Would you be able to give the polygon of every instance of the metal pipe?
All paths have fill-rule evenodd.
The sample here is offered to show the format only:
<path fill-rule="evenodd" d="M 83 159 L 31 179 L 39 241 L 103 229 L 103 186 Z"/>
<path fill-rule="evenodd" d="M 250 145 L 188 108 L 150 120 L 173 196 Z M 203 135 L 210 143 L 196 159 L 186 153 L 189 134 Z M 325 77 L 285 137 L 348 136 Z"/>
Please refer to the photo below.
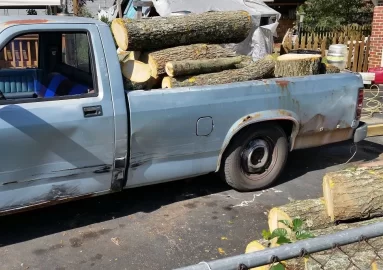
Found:
<path fill-rule="evenodd" d="M 303 250 L 304 251 L 309 254 L 331 249 L 336 245 L 342 246 L 358 242 L 363 238 L 368 239 L 383 236 L 383 222 L 379 222 L 374 224 L 352 229 L 346 230 L 329 235 L 320 236 L 315 238 L 299 241 L 295 243 L 267 249 L 260 251 L 231 257 L 198 264 L 177 269 L 178 270 L 237 270 L 240 264 L 244 264 L 250 268 L 267 265 L 273 262 L 273 259 L 277 259 L 277 261 L 287 260 L 301 256 Z"/>

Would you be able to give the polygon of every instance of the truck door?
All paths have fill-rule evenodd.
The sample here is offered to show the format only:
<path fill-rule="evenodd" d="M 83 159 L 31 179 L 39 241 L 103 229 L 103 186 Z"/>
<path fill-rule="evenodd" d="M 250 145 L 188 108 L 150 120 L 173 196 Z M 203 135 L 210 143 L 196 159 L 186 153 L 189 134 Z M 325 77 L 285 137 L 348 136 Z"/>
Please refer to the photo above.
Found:
<path fill-rule="evenodd" d="M 0 211 L 24 207 L 29 205 L 49 203 L 70 198 L 88 195 L 109 190 L 111 186 L 111 173 L 114 156 L 114 123 L 112 102 L 105 59 L 98 30 L 95 25 L 81 24 L 34 24 L 12 26 L 0 33 L 0 89 L 5 99 L 0 97 Z"/>

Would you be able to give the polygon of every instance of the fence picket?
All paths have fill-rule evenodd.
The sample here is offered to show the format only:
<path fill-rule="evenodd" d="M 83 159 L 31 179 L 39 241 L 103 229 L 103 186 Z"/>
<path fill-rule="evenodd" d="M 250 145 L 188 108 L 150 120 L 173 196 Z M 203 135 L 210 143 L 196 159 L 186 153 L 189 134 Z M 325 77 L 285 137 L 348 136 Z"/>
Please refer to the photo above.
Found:
<path fill-rule="evenodd" d="M 368 71 L 368 63 L 370 48 L 370 42 L 371 38 L 369 37 L 367 38 L 366 47 L 365 54 L 364 54 L 365 56 L 364 57 L 363 70 L 361 71 L 366 72 Z"/>
<path fill-rule="evenodd" d="M 357 65 L 357 67 L 356 71 L 358 72 L 362 72 L 363 68 L 363 61 L 365 56 L 364 52 L 365 48 L 364 36 L 363 35 L 361 43 L 359 45 L 359 57 Z"/>
<path fill-rule="evenodd" d="M 351 61 L 353 54 L 354 43 L 352 42 L 355 42 L 351 39 L 350 38 L 350 43 L 348 53 L 348 57 L 347 66 L 350 70 L 351 66 Z"/>
<path fill-rule="evenodd" d="M 359 43 L 357 40 L 354 46 L 354 55 L 353 59 L 352 70 L 353 72 L 357 72 L 358 61 L 359 53 Z"/>

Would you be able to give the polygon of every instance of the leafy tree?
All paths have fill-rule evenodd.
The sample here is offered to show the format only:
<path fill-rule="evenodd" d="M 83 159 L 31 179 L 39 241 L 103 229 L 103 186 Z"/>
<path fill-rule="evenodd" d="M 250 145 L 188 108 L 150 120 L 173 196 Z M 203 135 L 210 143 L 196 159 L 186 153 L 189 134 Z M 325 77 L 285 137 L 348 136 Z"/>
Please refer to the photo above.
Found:
<path fill-rule="evenodd" d="M 306 13 L 304 21 L 305 26 L 315 27 L 338 28 L 343 25 L 356 24 L 362 25 L 372 23 L 373 5 L 370 1 L 360 0 L 307 0 L 299 9 L 300 12 L 304 11 Z"/>

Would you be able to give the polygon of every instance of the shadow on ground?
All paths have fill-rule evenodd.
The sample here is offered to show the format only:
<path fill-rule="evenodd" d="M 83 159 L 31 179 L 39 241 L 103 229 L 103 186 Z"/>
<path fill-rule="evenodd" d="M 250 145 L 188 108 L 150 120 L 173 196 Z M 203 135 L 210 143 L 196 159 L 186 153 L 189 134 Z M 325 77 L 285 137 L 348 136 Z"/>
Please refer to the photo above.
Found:
<path fill-rule="evenodd" d="M 7 216 L 0 217 L 0 247 L 9 245 L 68 230 L 121 217 L 132 215 L 139 212 L 149 213 L 158 209 L 162 206 L 190 199 L 218 193 L 229 190 L 228 186 L 214 174 L 204 176 L 186 180 L 132 189 L 122 192 L 58 205 Z M 283 184 L 310 172 L 345 163 L 352 155 L 352 143 L 346 142 L 340 144 L 304 150 L 297 151 L 290 154 L 286 169 L 277 184 Z M 383 145 L 364 141 L 358 144 L 358 151 L 352 161 L 356 162 L 369 161 L 377 158 L 383 151 Z"/>

